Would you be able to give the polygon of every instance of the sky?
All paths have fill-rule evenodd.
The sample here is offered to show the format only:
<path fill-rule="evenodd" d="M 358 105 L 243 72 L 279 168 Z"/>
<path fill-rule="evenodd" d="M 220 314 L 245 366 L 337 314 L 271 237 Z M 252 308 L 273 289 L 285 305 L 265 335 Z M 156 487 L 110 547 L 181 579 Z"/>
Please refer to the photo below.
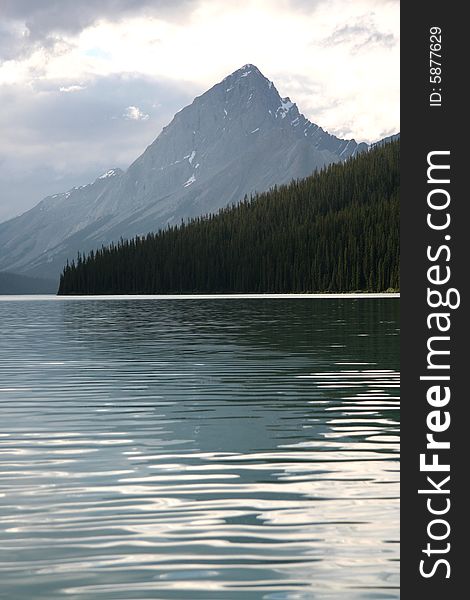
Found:
<path fill-rule="evenodd" d="M 336 136 L 371 142 L 399 131 L 399 1 L 391 0 L 99 0 L 0 0 L 0 222 L 22 213 L 50 194 L 58 193 L 89 182 L 112 167 L 127 168 L 158 135 L 174 114 L 217 82 L 246 63 L 253 63 L 273 82 L 281 95 L 290 97 L 306 117 Z"/>

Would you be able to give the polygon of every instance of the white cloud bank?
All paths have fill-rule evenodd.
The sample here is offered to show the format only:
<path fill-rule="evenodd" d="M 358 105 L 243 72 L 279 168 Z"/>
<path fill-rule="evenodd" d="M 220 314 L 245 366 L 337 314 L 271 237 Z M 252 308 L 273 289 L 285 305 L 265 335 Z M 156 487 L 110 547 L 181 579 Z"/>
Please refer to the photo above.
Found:
<path fill-rule="evenodd" d="M 149 118 L 149 114 L 144 113 L 139 107 L 133 106 L 132 105 L 127 107 L 123 115 L 125 119 L 130 120 L 148 120 Z"/>

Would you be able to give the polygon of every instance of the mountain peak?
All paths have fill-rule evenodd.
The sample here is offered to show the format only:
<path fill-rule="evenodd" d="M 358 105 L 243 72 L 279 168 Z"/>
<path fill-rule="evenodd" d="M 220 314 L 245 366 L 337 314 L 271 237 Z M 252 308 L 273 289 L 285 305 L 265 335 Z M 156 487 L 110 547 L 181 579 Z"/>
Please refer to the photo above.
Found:
<path fill-rule="evenodd" d="M 244 65 L 227 76 L 223 79 L 221 83 L 225 83 L 230 82 L 231 86 L 236 83 L 240 83 L 246 78 L 248 78 L 244 81 L 252 81 L 256 80 L 264 82 L 271 87 L 273 83 L 269 81 L 255 65 L 249 63 Z"/>
<path fill-rule="evenodd" d="M 328 164 L 343 161 L 368 147 L 363 144 L 337 138 L 306 118 L 290 98 L 281 96 L 273 83 L 253 63 L 247 63 L 217 83 L 176 114 L 171 122 L 124 173 L 119 169 L 109 169 L 92 183 L 46 198 L 34 208 L 0 228 L 0 269 L 46 276 L 55 276 L 68 258 L 75 257 L 77 250 L 84 251 L 118 239 L 142 235 L 181 220 L 214 212 L 249 195 L 308 175 Z"/>
<path fill-rule="evenodd" d="M 250 74 L 261 75 L 264 77 L 260 70 L 254 64 L 248 63 L 236 70 L 227 77 L 240 76 L 246 76 Z"/>

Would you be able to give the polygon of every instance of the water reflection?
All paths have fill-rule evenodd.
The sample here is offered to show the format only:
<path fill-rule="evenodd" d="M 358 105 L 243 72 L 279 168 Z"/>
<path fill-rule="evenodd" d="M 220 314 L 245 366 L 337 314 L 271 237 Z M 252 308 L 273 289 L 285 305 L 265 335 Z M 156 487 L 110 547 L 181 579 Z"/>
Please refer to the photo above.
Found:
<path fill-rule="evenodd" d="M 333 599 L 398 598 L 398 300 L 318 300 L 88 301 L 3 302 L 0 308 L 1 501 L 0 588 L 7 598 L 158 599 Z"/>

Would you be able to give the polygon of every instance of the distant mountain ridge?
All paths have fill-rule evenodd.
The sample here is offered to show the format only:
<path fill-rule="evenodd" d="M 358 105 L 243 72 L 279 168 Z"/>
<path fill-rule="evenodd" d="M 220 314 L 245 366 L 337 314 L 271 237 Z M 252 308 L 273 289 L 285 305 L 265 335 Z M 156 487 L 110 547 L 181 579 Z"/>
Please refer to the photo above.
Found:
<path fill-rule="evenodd" d="M 7 272 L 0 272 L 0 295 L 47 294 L 52 294 L 56 293 L 58 287 L 56 281 L 47 279 L 29 277 Z"/>
<path fill-rule="evenodd" d="M 177 113 L 156 139 L 126 171 L 111 169 L 90 184 L 48 197 L 22 215 L 0 224 L 0 269 L 41 277 L 57 277 L 67 259 L 75 258 L 77 251 L 86 251 L 117 240 L 147 233 L 191 217 L 215 211 L 257 191 L 262 192 L 277 184 L 304 177 L 329 164 L 342 161 L 368 149 L 367 144 L 335 137 L 307 119 L 289 98 L 281 98 L 274 85 L 253 65 L 248 64 L 231 74 Z"/>

